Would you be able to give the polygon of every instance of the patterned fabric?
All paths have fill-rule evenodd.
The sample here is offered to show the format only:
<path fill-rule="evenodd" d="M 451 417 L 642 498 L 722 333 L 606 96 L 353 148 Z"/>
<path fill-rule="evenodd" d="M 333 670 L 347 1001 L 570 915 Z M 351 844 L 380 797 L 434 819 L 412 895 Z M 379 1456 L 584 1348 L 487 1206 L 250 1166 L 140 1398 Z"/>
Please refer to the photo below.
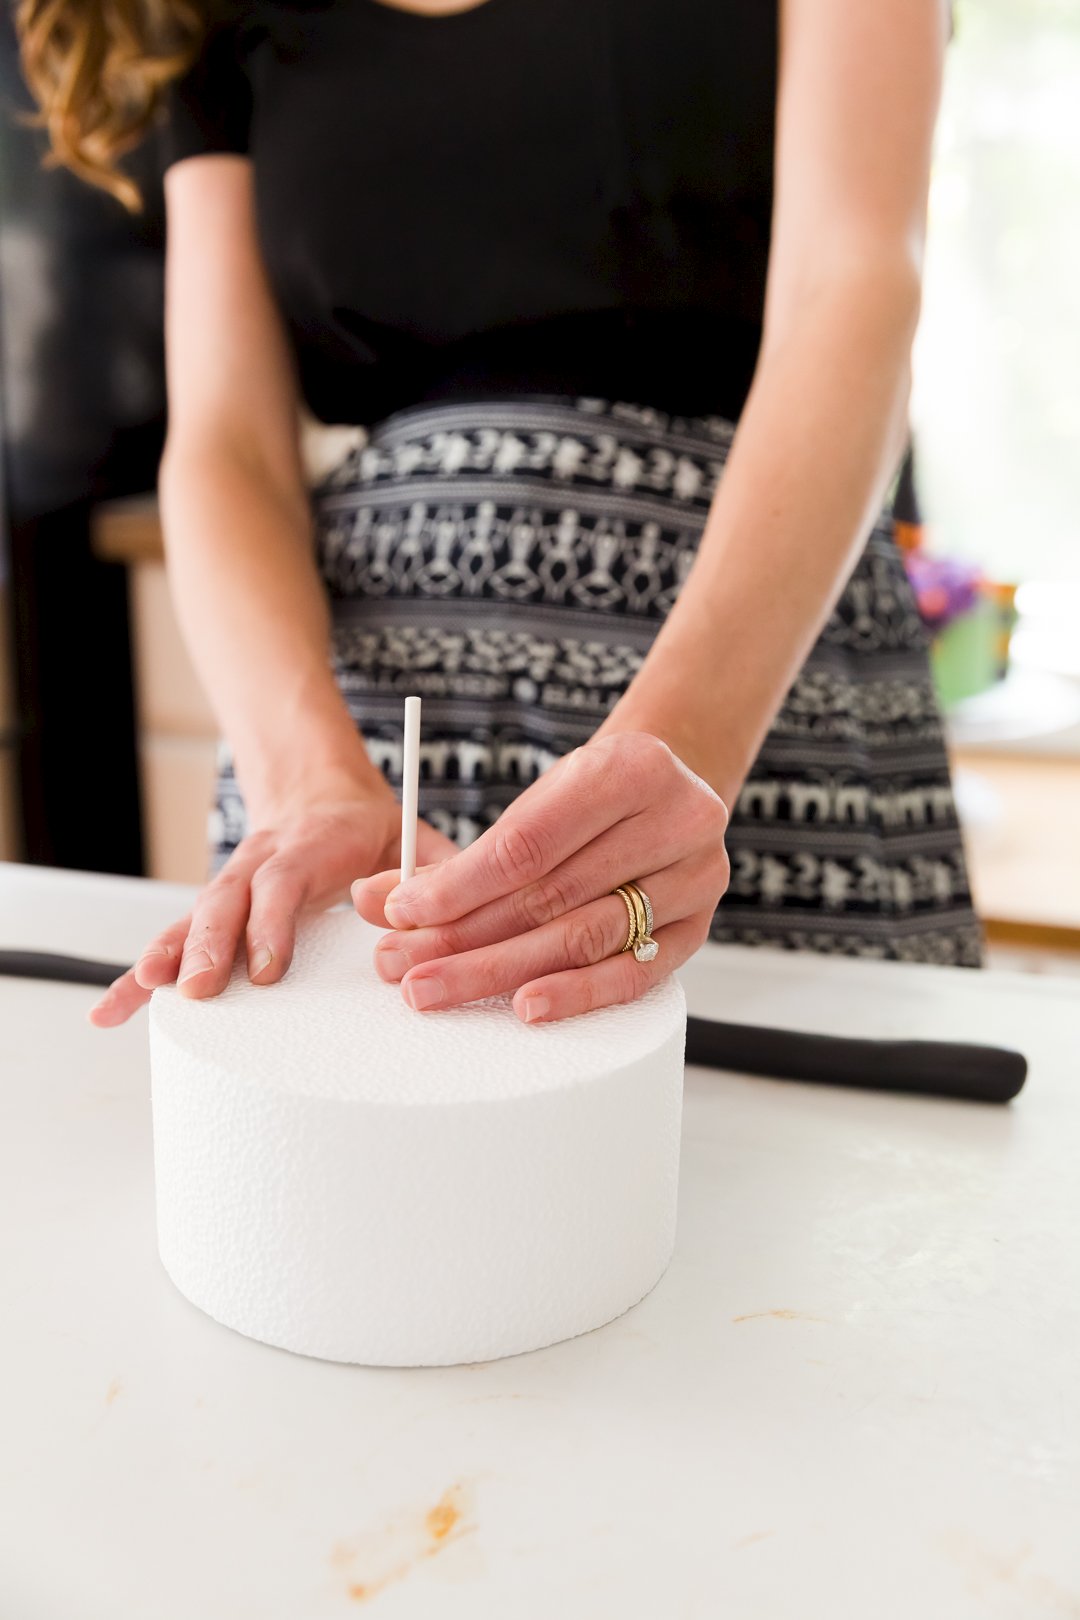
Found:
<path fill-rule="evenodd" d="M 736 427 L 722 417 L 677 418 L 622 402 L 535 398 L 409 408 L 356 438 L 312 488 L 318 567 L 332 605 L 334 675 L 371 755 L 400 787 L 403 698 L 414 691 L 424 698 L 420 813 L 464 847 L 552 762 L 588 738 L 631 681 L 687 576 Z M 733 872 L 710 931 L 715 940 L 872 957 L 979 966 L 982 938 L 972 905 L 923 627 L 884 509 L 825 628 L 780 708 L 731 816 L 728 840 Z M 216 871 L 246 829 L 227 741 L 220 742 L 210 870 Z"/>

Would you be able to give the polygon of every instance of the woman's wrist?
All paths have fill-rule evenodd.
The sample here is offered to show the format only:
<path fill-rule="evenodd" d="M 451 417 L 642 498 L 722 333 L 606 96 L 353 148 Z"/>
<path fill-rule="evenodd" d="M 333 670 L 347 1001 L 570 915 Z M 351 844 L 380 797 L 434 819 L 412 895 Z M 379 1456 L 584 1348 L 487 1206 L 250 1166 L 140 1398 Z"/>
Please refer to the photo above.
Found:
<path fill-rule="evenodd" d="M 394 794 L 382 773 L 372 762 L 355 732 L 351 746 L 312 753 L 296 754 L 274 761 L 245 761 L 238 755 L 235 760 L 236 775 L 253 827 L 278 825 L 312 808 L 334 802 L 394 801 Z"/>
<path fill-rule="evenodd" d="M 640 689 L 635 682 L 628 690 L 593 734 L 598 738 L 628 731 L 645 732 L 660 738 L 685 765 L 712 788 L 728 808 L 732 809 L 749 766 L 746 747 L 724 728 L 722 705 L 713 698 L 706 708 L 687 700 L 685 690 L 667 695 L 660 691 Z"/>

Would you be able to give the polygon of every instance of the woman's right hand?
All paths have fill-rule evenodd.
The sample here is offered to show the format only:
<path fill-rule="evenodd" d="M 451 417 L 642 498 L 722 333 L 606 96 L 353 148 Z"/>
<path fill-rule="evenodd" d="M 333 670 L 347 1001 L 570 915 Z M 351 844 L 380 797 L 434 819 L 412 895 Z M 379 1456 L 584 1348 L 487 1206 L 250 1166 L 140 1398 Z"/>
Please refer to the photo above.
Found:
<path fill-rule="evenodd" d="M 350 883 L 395 863 L 399 859 L 400 807 L 388 785 L 377 782 L 361 787 L 342 786 L 272 818 L 272 824 L 259 826 L 244 837 L 199 895 L 191 912 L 150 941 L 135 964 L 113 982 L 86 1015 L 93 1025 L 103 1028 L 122 1024 L 149 999 L 154 988 L 177 980 L 182 995 L 198 999 L 216 995 L 229 983 L 239 943 L 244 940 L 248 977 L 258 986 L 276 983 L 290 967 L 298 919 L 349 898 Z M 456 852 L 457 846 L 423 820 L 418 825 L 417 863 L 435 863 Z"/>

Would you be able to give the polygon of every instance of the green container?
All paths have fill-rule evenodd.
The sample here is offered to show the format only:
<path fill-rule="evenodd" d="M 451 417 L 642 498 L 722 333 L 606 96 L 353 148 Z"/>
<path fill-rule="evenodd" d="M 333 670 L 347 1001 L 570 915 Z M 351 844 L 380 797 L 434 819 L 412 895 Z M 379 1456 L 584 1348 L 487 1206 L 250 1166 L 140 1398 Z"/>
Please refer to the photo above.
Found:
<path fill-rule="evenodd" d="M 939 699 L 943 707 L 948 708 L 991 687 L 1001 675 L 1000 646 L 1002 618 L 998 604 L 981 596 L 970 611 L 956 618 L 934 636 L 931 647 L 931 665 Z"/>

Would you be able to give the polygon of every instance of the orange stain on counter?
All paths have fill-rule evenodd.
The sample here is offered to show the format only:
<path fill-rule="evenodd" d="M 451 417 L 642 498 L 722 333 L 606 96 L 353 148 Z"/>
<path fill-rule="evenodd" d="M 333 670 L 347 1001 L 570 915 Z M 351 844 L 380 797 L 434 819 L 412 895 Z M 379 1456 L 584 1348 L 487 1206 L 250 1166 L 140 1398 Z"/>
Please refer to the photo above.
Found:
<path fill-rule="evenodd" d="M 771 1318 L 783 1320 L 797 1320 L 828 1324 L 829 1320 L 790 1309 L 783 1308 L 756 1312 L 738 1316 L 732 1319 L 734 1324 L 765 1318 Z"/>
<path fill-rule="evenodd" d="M 741 1550 L 771 1537 L 775 1533 L 770 1529 L 753 1532 L 734 1542 L 733 1546 L 735 1550 Z"/>
<path fill-rule="evenodd" d="M 448 1491 L 426 1515 L 426 1524 L 429 1533 L 435 1541 L 443 1541 L 461 1520 L 462 1511 L 458 1502 L 452 1498 L 452 1491 Z"/>
<path fill-rule="evenodd" d="M 472 1506 L 470 1493 L 463 1482 L 449 1487 L 435 1504 L 419 1515 L 409 1514 L 394 1520 L 382 1532 L 336 1543 L 330 1555 L 330 1562 L 342 1570 L 361 1561 L 372 1570 L 364 1579 L 351 1580 L 346 1588 L 346 1596 L 356 1603 L 365 1602 L 381 1593 L 387 1586 L 406 1577 L 427 1560 L 439 1554 L 478 1527 L 468 1517 Z"/>

